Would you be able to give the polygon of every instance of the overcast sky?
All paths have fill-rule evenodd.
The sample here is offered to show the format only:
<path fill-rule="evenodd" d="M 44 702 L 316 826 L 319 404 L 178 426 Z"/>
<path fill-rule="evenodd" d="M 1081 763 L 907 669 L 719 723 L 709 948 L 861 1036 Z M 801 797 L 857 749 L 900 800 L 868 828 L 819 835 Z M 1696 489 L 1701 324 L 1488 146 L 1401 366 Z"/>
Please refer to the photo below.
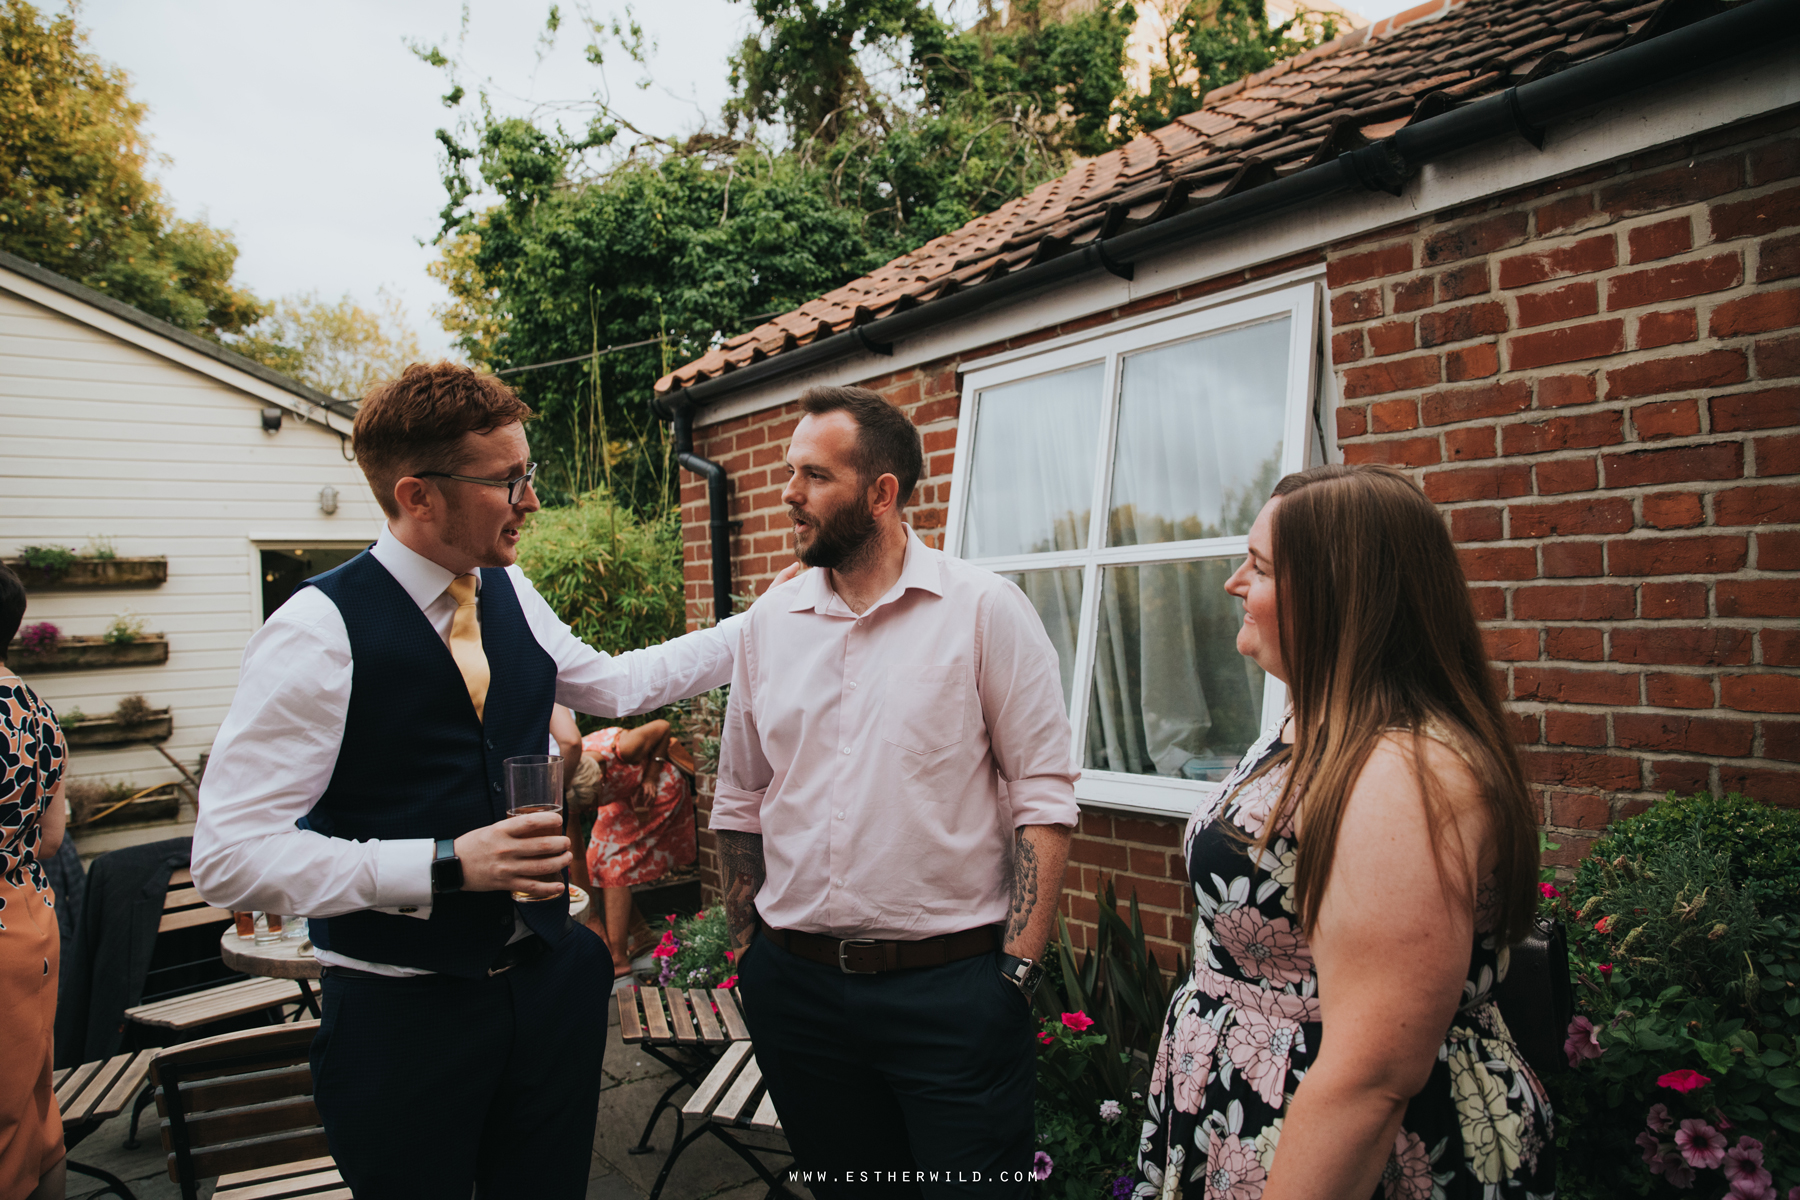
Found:
<path fill-rule="evenodd" d="M 158 173 L 178 212 L 232 230 L 240 249 L 237 278 L 264 298 L 314 291 L 329 299 L 347 293 L 367 305 L 384 286 L 400 297 L 427 353 L 448 353 L 448 340 L 430 311 L 446 294 L 424 273 L 444 198 L 433 131 L 455 120 L 437 99 L 447 88 L 444 74 L 414 58 L 406 43 L 416 40 L 454 50 L 464 5 L 459 0 L 87 0 L 80 10 L 93 51 L 130 73 L 132 96 L 150 107 L 146 125 L 156 149 L 170 160 Z M 490 80 L 498 108 L 519 113 L 535 104 L 584 100 L 605 86 L 614 106 L 640 127 L 659 132 L 690 130 L 717 113 L 727 93 L 725 59 L 749 27 L 749 6 L 724 0 L 648 0 L 637 12 L 657 51 L 651 63 L 656 85 L 646 91 L 633 86 L 644 72 L 614 51 L 603 73 L 582 59 L 587 33 L 570 3 L 554 49 L 538 61 L 546 4 L 471 0 L 465 49 L 470 85 Z M 1410 6 L 1414 0 L 1361 0 L 1350 7 L 1375 19 Z M 605 20 L 626 10 L 601 0 L 591 10 Z"/>

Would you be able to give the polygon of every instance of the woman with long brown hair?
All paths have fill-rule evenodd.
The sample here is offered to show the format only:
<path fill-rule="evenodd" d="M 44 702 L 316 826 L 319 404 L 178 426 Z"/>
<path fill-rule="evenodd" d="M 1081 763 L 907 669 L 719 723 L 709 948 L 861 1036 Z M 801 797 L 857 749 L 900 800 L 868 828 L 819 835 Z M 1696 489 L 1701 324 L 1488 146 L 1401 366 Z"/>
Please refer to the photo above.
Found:
<path fill-rule="evenodd" d="M 1491 999 L 1511 943 L 1525 935 L 1536 907 L 1536 820 L 1455 551 L 1440 514 L 1408 477 L 1384 467 L 1321 466 L 1283 478 L 1250 531 L 1248 557 L 1226 585 L 1245 610 L 1236 648 L 1290 688 L 1291 708 L 1189 822 L 1184 844 L 1196 901 L 1194 971 L 1173 996 L 1149 1089 L 1138 1195 L 1236 1200 L 1460 1200 L 1478 1197 L 1547 1197 L 1555 1194 L 1549 1104 Z"/>

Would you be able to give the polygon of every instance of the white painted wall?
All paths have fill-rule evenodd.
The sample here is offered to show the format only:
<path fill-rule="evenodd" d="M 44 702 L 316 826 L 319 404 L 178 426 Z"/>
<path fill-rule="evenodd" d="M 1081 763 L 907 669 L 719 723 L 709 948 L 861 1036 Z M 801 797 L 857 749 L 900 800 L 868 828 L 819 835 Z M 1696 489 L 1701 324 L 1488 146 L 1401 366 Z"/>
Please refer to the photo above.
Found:
<path fill-rule="evenodd" d="M 90 715 L 108 714 L 127 693 L 142 692 L 154 707 L 172 707 L 175 732 L 164 748 L 189 765 L 210 745 L 235 691 L 243 646 L 261 621 L 259 545 L 366 545 L 380 532 L 381 514 L 357 466 L 345 460 L 339 434 L 288 413 L 278 434 L 264 433 L 259 415 L 271 386 L 246 375 L 233 387 L 231 368 L 183 365 L 198 356 L 170 342 L 167 356 L 153 348 L 162 340 L 110 319 L 77 320 L 85 305 L 45 295 L 41 286 L 0 271 L 0 555 L 11 556 L 27 544 L 82 546 L 95 534 L 111 538 L 120 556 L 167 556 L 170 576 L 161 588 L 32 594 L 25 622 L 52 621 L 66 634 L 99 634 L 126 608 L 171 642 L 165 666 L 27 676 L 27 682 L 60 713 L 77 706 Z M 77 751 L 71 774 L 152 784 L 177 777 L 153 747 L 138 746 Z M 320 512 L 318 494 L 328 484 L 340 492 L 336 515 Z"/>

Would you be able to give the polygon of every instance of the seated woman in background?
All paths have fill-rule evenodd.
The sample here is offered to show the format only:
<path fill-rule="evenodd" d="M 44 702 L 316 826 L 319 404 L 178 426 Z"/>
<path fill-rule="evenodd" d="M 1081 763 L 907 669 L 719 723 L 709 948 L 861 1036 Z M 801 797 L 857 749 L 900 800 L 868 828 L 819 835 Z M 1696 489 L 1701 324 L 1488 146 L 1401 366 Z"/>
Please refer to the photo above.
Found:
<path fill-rule="evenodd" d="M 673 868 L 695 862 L 695 819 L 687 777 L 694 763 L 683 747 L 672 739 L 669 722 L 657 719 L 631 730 L 612 726 L 588 735 L 581 744 L 584 755 L 598 767 L 594 800 L 598 806 L 585 856 L 586 872 L 604 904 L 605 938 L 614 958 L 615 978 L 630 974 L 630 939 L 634 912 L 631 886 L 656 881 Z"/>
<path fill-rule="evenodd" d="M 1225 586 L 1244 606 L 1236 648 L 1288 687 L 1292 707 L 1190 819 L 1184 846 L 1197 903 L 1194 970 L 1172 998 L 1148 1093 L 1138 1195 L 1275 1200 L 1383 1197 L 1404 1200 L 1551 1197 L 1555 1187 L 1550 1106 L 1491 999 L 1512 942 L 1527 934 L 1537 901 L 1535 817 L 1453 544 L 1441 516 L 1408 477 L 1387 468 L 1323 466 L 1283 478 L 1249 533 L 1249 556 Z"/>

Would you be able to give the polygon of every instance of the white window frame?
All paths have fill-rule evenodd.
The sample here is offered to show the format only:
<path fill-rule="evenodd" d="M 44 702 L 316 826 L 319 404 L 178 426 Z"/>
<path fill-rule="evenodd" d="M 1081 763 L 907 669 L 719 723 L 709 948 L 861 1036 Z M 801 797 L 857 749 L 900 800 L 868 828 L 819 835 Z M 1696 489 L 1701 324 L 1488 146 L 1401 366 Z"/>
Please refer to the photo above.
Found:
<path fill-rule="evenodd" d="M 1173 309 L 1060 339 L 982 365 L 964 374 L 945 542 L 946 552 L 960 558 L 969 496 L 968 487 L 981 391 L 1082 366 L 1104 363 L 1103 408 L 1087 549 L 969 559 L 972 563 L 1001 574 L 1074 567 L 1083 569 L 1082 605 L 1070 699 L 1071 751 L 1077 763 L 1084 761 L 1097 637 L 1100 571 L 1107 566 L 1149 564 L 1246 555 L 1247 536 L 1110 547 L 1104 546 L 1117 431 L 1120 364 L 1122 356 L 1287 316 L 1291 321 L 1281 474 L 1325 460 L 1331 452 L 1323 431 L 1320 343 L 1321 282 L 1317 277 L 1254 294 Z M 1106 808 L 1184 818 L 1220 785 L 1165 777 L 1085 769 L 1076 786 L 1077 800 Z M 1287 705 L 1285 687 L 1272 676 L 1265 681 L 1262 726 L 1278 718 Z"/>

